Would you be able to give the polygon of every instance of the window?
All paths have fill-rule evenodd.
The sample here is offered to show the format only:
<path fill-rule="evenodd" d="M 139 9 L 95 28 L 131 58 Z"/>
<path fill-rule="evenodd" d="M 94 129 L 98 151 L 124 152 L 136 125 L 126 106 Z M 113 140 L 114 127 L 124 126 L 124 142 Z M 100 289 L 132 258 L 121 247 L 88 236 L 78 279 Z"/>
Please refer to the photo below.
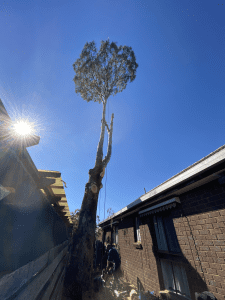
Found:
<path fill-rule="evenodd" d="M 118 226 L 114 226 L 116 227 L 113 227 L 112 236 L 112 243 L 117 245 L 118 243 Z"/>
<path fill-rule="evenodd" d="M 140 224 L 139 217 L 135 217 L 135 225 L 134 234 L 135 242 L 141 242 L 141 238 L 139 224 Z"/>
<path fill-rule="evenodd" d="M 179 253 L 181 252 L 177 238 L 172 218 L 168 216 L 164 217 L 158 216 L 154 216 L 153 218 L 158 248 L 158 250 L 166 251 L 174 253 Z"/>
<path fill-rule="evenodd" d="M 116 226 L 115 235 L 116 236 L 115 241 L 117 245 L 119 241 L 118 240 L 118 226 Z"/>
<path fill-rule="evenodd" d="M 183 266 L 179 263 L 169 261 L 162 259 L 160 260 L 161 264 L 165 289 L 173 291 L 176 293 L 184 295 L 188 297 L 191 297 L 185 270 Z"/>

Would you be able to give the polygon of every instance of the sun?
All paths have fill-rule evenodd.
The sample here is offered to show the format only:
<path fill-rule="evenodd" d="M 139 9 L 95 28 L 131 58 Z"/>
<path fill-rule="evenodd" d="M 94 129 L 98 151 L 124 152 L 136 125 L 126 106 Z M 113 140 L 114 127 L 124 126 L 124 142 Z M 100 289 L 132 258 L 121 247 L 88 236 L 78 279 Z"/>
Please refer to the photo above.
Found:
<path fill-rule="evenodd" d="M 16 134 L 20 136 L 24 136 L 24 137 L 32 134 L 34 130 L 33 125 L 29 122 L 26 120 L 19 120 L 15 122 L 14 121 L 13 128 Z"/>

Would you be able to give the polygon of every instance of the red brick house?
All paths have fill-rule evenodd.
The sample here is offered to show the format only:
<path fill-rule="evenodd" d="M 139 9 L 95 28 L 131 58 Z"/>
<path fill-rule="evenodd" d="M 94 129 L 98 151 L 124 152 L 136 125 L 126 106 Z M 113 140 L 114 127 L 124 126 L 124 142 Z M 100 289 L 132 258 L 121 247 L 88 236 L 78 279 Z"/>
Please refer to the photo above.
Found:
<path fill-rule="evenodd" d="M 172 299 L 195 299 L 195 292 L 211 291 L 219 300 L 225 299 L 225 145 L 218 149 L 153 189 L 99 224 L 104 229 L 103 242 L 110 241 L 114 242 L 119 250 L 121 258 L 121 267 L 125 277 L 139 289 L 153 291 L 155 295 L 165 297 L 165 293 Z"/>

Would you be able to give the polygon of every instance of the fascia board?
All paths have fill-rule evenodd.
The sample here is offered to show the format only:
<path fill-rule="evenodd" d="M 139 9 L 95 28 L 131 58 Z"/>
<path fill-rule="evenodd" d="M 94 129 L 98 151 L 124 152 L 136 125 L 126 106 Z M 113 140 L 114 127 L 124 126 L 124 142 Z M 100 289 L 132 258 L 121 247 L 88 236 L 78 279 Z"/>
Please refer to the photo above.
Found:
<path fill-rule="evenodd" d="M 180 183 L 200 173 L 222 161 L 225 160 L 225 149 L 222 149 L 222 150 L 207 158 L 201 162 L 197 164 L 180 174 L 181 173 L 179 173 L 167 181 L 140 197 L 141 201 L 144 201 Z"/>

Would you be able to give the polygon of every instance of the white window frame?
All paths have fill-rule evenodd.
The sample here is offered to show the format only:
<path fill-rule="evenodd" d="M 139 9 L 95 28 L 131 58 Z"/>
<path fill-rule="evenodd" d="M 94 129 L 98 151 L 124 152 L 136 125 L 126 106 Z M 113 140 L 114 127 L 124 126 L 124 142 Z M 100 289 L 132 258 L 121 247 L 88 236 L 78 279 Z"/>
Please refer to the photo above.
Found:
<path fill-rule="evenodd" d="M 140 242 L 141 244 L 141 237 L 139 225 L 139 222 L 140 220 L 138 215 L 136 218 L 135 216 L 135 223 L 136 237 L 137 238 L 136 242 Z"/>
<path fill-rule="evenodd" d="M 116 226 L 115 229 L 115 242 L 117 246 L 119 243 L 118 229 L 118 226 Z"/>

